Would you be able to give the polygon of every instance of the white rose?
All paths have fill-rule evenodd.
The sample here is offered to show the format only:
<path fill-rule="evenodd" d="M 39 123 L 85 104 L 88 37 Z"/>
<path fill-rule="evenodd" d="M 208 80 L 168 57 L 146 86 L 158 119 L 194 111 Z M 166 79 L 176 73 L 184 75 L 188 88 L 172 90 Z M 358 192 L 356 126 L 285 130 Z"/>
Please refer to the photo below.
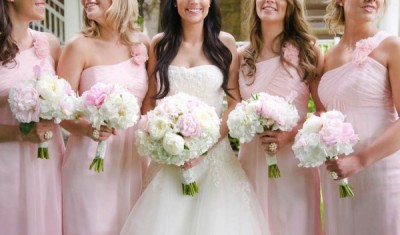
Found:
<path fill-rule="evenodd" d="M 151 137 L 155 139 L 160 139 L 164 136 L 168 129 L 170 129 L 171 124 L 167 118 L 163 117 L 154 117 L 154 121 L 153 119 L 150 123 L 149 121 L 148 131 Z"/>
<path fill-rule="evenodd" d="M 320 117 L 313 115 L 310 117 L 304 122 L 302 130 L 306 133 L 317 133 L 322 127 L 323 123 Z"/>
<path fill-rule="evenodd" d="M 42 75 L 36 84 L 36 88 L 38 92 L 43 99 L 48 100 L 55 102 L 57 102 L 61 97 L 64 93 L 64 87 L 61 81 L 59 81 L 58 77 L 54 76 L 46 75 Z"/>
<path fill-rule="evenodd" d="M 164 138 L 163 141 L 163 146 L 166 152 L 172 155 L 178 155 L 182 153 L 184 149 L 184 140 L 181 136 L 171 133 L 167 133 Z"/>

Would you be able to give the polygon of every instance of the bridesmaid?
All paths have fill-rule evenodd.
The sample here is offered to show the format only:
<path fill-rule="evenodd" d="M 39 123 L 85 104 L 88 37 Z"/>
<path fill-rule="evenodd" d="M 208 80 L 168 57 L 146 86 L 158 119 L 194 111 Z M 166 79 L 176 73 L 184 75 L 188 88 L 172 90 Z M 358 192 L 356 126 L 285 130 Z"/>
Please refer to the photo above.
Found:
<path fill-rule="evenodd" d="M 0 117 L 0 226 L 1 234 L 26 235 L 62 235 L 61 216 L 61 159 L 64 148 L 63 140 L 59 126 L 54 124 L 50 121 L 40 121 L 31 132 L 26 135 L 22 135 L 19 130 L 19 124 L 12 114 L 7 100 L 10 88 L 27 79 L 35 79 L 34 68 L 40 66 L 41 70 L 53 74 L 61 51 L 59 41 L 52 35 L 31 30 L 27 27 L 32 21 L 45 19 L 45 1 L 7 0 L 0 0 Z M 37 144 L 48 140 L 51 159 L 46 160 L 37 158 Z"/>
<path fill-rule="evenodd" d="M 97 134 L 85 118 L 80 120 L 64 122 L 63 126 L 71 133 L 68 142 L 62 169 L 63 183 L 63 235 L 81 234 L 118 235 L 130 211 L 141 193 L 142 179 L 147 163 L 137 153 L 134 142 L 135 126 L 126 130 L 111 130 L 104 127 Z M 66 46 L 61 56 L 58 71 L 59 76 L 67 79 L 75 90 L 80 94 L 98 82 L 107 83 L 118 83 L 126 86 L 137 97 L 140 105 L 147 91 L 147 75 L 146 68 L 148 37 L 139 32 L 139 27 L 135 24 L 138 14 L 138 4 L 136 0 L 101 0 L 95 1 L 81 0 L 83 7 L 84 25 L 80 34 L 71 40 Z M 107 149 L 104 162 L 104 172 L 99 173 L 89 170 L 89 166 L 94 158 L 97 145 L 99 140 L 107 140 Z"/>
<path fill-rule="evenodd" d="M 328 111 L 334 109 L 344 112 L 347 121 L 351 123 L 360 137 L 360 141 L 355 147 L 354 154 L 327 163 L 327 170 L 321 169 L 321 177 L 325 209 L 325 223 L 327 235 L 346 234 L 359 235 L 400 234 L 400 122 L 398 116 L 400 108 L 400 68 L 398 64 L 400 60 L 400 42 L 398 38 L 378 30 L 376 22 L 384 13 L 387 1 L 383 0 L 331 0 L 327 8 L 327 21 L 329 28 L 335 32 L 343 33 L 341 41 L 326 54 L 324 72 L 318 91 L 322 102 Z M 355 194 L 353 198 L 339 199 L 338 184 L 329 178 L 329 172 L 334 172 L 338 175 L 337 180 L 350 176 L 349 181 Z"/>
<path fill-rule="evenodd" d="M 311 92 L 318 112 L 323 109 L 317 94 L 317 87 L 323 64 L 322 56 L 315 44 L 315 38 L 310 35 L 307 24 L 304 20 L 303 6 L 299 0 L 278 0 L 274 1 L 252 0 L 250 5 L 249 26 L 250 44 L 239 49 L 239 54 L 241 58 L 241 65 L 239 78 L 240 92 L 243 99 L 249 99 L 253 93 L 264 92 L 273 95 L 285 97 L 292 93 L 297 95 L 293 101 L 301 118 L 298 126 L 292 132 L 272 131 L 266 131 L 257 138 L 240 146 L 239 159 L 256 192 L 272 234 L 287 235 L 321 235 L 320 216 L 320 191 L 318 170 L 314 169 L 298 168 L 298 162 L 291 148 L 295 134 L 304 121 L 307 113 L 309 96 Z M 268 179 L 268 166 L 265 158 L 266 154 L 276 154 L 279 167 L 281 171 L 281 177 L 276 179 Z M 277 148 L 273 152 L 270 146 Z"/>

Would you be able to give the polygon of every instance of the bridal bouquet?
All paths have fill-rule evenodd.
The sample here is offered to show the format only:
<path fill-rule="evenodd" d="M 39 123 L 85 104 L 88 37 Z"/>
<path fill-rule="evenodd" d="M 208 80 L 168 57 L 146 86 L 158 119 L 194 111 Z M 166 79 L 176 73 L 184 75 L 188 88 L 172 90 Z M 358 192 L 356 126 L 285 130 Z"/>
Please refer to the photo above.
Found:
<path fill-rule="evenodd" d="M 274 130 L 289 131 L 297 125 L 299 118 L 298 111 L 292 103 L 294 95 L 290 95 L 287 99 L 277 96 L 270 95 L 262 92 L 253 95 L 248 100 L 244 100 L 236 106 L 234 110 L 230 112 L 227 122 L 230 135 L 235 138 L 239 139 L 240 143 L 250 142 L 257 133 L 261 133 L 267 130 Z M 280 178 L 280 171 L 277 164 L 276 154 L 271 156 L 267 154 L 266 158 L 268 166 L 269 178 Z M 272 152 L 276 150 L 276 143 L 270 143 L 269 148 Z"/>
<path fill-rule="evenodd" d="M 17 120 L 21 123 L 19 125 L 22 136 L 28 134 L 34 127 L 36 122 L 39 122 L 40 119 L 50 120 L 54 120 L 55 123 L 59 123 L 63 120 L 70 119 L 74 119 L 76 114 L 76 104 L 77 98 L 75 93 L 68 82 L 54 75 L 44 74 L 40 74 L 37 80 L 31 79 L 23 81 L 16 86 L 10 89 L 8 101 L 12 112 Z M 47 141 L 38 144 L 38 158 L 45 159 L 49 159 L 48 145 Z M 43 137 L 47 140 L 51 139 L 53 135 L 52 131 L 47 131 Z"/>
<path fill-rule="evenodd" d="M 350 123 L 344 122 L 345 117 L 341 112 L 333 110 L 322 114 L 320 117 L 313 115 L 306 120 L 302 128 L 295 137 L 295 142 L 292 148 L 296 157 L 300 161 L 299 166 L 304 167 L 317 167 L 321 165 L 328 159 L 337 159 L 338 156 L 343 154 L 347 155 L 353 152 L 353 146 L 357 143 L 359 139 Z M 340 198 L 355 196 L 349 185 L 347 179 L 342 179 L 339 184 Z M 335 179 L 339 176 L 334 172 L 330 172 L 331 178 Z"/>
<path fill-rule="evenodd" d="M 117 84 L 109 84 L 97 83 L 88 90 L 83 93 L 79 99 L 79 110 L 83 115 L 87 117 L 93 128 L 99 131 L 101 126 L 107 126 L 108 128 L 125 129 L 133 126 L 137 121 L 140 110 L 136 97 L 123 87 Z M 103 163 L 106 151 L 107 143 L 106 141 L 100 141 L 96 149 L 96 154 L 89 168 L 91 170 L 94 166 L 94 170 L 98 172 L 104 171 L 104 167 Z"/>
<path fill-rule="evenodd" d="M 155 109 L 143 116 L 139 123 L 139 128 L 137 132 L 137 142 L 139 155 L 148 156 L 154 161 L 161 164 L 181 166 L 187 161 L 198 157 L 206 153 L 208 149 L 214 145 L 218 140 L 220 136 L 219 130 L 220 120 L 214 108 L 194 97 L 183 93 L 178 94 L 164 98 L 158 104 Z M 198 187 L 192 169 L 182 171 L 182 176 L 183 182 L 182 184 L 183 194 L 193 196 L 198 192 Z"/>

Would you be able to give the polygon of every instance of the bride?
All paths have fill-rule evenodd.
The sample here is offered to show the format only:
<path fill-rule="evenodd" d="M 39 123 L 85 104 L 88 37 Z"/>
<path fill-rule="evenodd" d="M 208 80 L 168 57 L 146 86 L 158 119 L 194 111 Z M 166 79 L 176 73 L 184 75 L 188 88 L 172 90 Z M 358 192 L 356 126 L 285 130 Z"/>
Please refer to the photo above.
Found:
<path fill-rule="evenodd" d="M 222 120 L 220 129 L 221 139 L 207 154 L 185 163 L 181 168 L 186 169 L 192 168 L 195 173 L 197 182 L 199 186 L 199 193 L 193 197 L 182 195 L 180 176 L 181 169 L 177 166 L 161 165 L 153 162 L 150 167 L 148 185 L 132 211 L 120 234 L 127 235 L 269 235 L 265 228 L 263 216 L 254 193 L 239 163 L 230 146 L 227 136 L 226 120 L 229 113 L 240 99 L 238 88 L 238 63 L 234 38 L 230 34 L 220 31 L 221 25 L 220 12 L 216 0 L 167 0 L 164 5 L 161 24 L 164 32 L 155 36 L 152 42 L 148 67 L 150 76 L 149 89 L 143 104 L 143 114 L 155 107 L 157 99 L 180 92 L 184 92 L 199 98 L 216 109 Z M 223 93 L 227 94 L 228 108 L 223 113 Z"/>

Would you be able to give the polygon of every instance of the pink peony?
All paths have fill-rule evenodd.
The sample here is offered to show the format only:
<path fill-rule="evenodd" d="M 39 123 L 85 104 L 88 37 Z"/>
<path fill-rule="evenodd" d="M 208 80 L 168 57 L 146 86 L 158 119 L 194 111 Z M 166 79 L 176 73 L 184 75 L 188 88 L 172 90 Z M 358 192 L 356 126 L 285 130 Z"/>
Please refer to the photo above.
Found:
<path fill-rule="evenodd" d="M 40 34 L 37 34 L 35 38 L 33 44 L 35 54 L 39 59 L 43 59 L 50 55 L 50 47 L 46 37 L 44 35 Z"/>
<path fill-rule="evenodd" d="M 196 117 L 190 114 L 184 114 L 180 116 L 179 115 L 178 121 L 177 123 L 180 129 L 180 132 L 183 136 L 188 137 L 196 137 L 200 135 L 200 126 L 199 122 L 196 118 Z"/>
<path fill-rule="evenodd" d="M 342 133 L 340 137 L 339 136 L 340 142 L 344 143 L 348 143 L 352 145 L 353 145 L 357 144 L 358 140 L 359 140 L 357 135 L 355 133 L 353 127 L 351 123 L 344 123 L 342 127 Z"/>
<path fill-rule="evenodd" d="M 98 108 L 100 108 L 102 104 L 103 104 L 105 99 L 110 93 L 110 89 L 105 85 L 101 83 L 97 83 L 97 84 L 91 87 L 90 90 L 88 90 L 86 98 L 84 104 L 87 106 L 94 106 Z"/>
<path fill-rule="evenodd" d="M 143 43 L 138 43 L 131 47 L 131 54 L 133 62 L 138 65 L 144 64 L 148 59 L 147 49 L 144 45 Z"/>
<path fill-rule="evenodd" d="M 15 117 L 18 121 L 24 123 L 35 122 L 39 122 L 40 102 L 39 94 L 33 86 L 30 86 L 25 83 L 22 85 L 17 87 L 10 90 L 9 99 L 10 106 L 11 110 Z"/>
<path fill-rule="evenodd" d="M 285 59 L 291 63 L 296 66 L 299 64 L 299 50 L 294 45 L 290 43 L 286 43 L 283 49 L 283 55 Z"/>
<path fill-rule="evenodd" d="M 352 60 L 356 65 L 361 66 L 362 66 L 370 53 L 377 47 L 379 43 L 378 42 L 375 38 L 368 38 L 359 41 L 356 43 L 356 47 L 353 53 Z"/>

